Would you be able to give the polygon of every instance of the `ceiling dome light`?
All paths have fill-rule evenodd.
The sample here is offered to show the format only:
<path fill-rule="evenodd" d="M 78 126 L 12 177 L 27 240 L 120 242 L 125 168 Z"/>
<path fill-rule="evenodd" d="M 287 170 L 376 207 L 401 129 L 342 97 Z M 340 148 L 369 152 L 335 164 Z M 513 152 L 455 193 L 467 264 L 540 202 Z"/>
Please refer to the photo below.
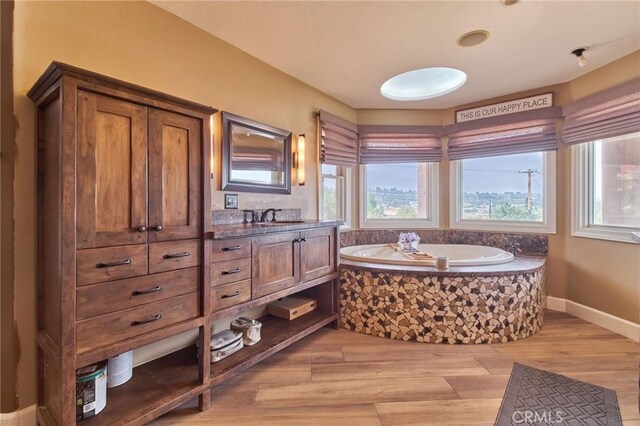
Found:
<path fill-rule="evenodd" d="M 464 34 L 457 39 L 457 44 L 462 47 L 470 47 L 475 46 L 484 42 L 489 38 L 489 32 L 485 30 L 475 30 Z"/>
<path fill-rule="evenodd" d="M 380 91 L 383 96 L 389 99 L 401 101 L 413 101 L 424 100 L 444 95 L 454 91 L 461 87 L 466 82 L 467 76 L 464 72 L 457 69 L 444 67 L 430 67 L 409 71 L 395 76 L 386 81 L 381 87 Z"/>

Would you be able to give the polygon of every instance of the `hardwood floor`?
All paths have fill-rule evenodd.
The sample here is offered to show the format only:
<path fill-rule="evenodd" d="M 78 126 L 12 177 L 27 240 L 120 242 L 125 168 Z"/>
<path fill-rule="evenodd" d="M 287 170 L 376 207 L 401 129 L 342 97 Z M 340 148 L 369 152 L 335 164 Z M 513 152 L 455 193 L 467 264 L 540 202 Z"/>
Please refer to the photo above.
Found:
<path fill-rule="evenodd" d="M 623 419 L 625 425 L 640 425 L 640 414 L 638 410 L 638 390 L 639 344 L 609 331 L 564 313 L 548 311 L 543 329 L 538 335 L 518 342 L 486 345 L 439 345 L 397 341 L 368 336 L 343 330 L 322 329 L 212 391 L 211 408 L 203 413 L 197 411 L 195 402 L 188 403 L 156 420 L 154 425 L 411 425 L 493 424 L 503 396 L 514 361 L 565 375 L 616 390 Z"/>

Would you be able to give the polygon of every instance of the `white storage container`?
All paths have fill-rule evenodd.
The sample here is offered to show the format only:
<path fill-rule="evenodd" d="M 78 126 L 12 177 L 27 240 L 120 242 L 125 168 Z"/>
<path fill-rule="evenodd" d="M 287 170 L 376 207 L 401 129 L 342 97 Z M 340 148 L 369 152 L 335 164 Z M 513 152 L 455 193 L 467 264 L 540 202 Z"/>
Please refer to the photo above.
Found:
<path fill-rule="evenodd" d="M 241 317 L 232 321 L 230 325 L 231 330 L 241 332 L 243 333 L 243 342 L 245 346 L 250 346 L 255 344 L 260 341 L 261 337 L 261 329 L 262 325 L 259 321 Z"/>
<path fill-rule="evenodd" d="M 226 330 L 212 335 L 210 347 L 211 349 L 211 362 L 217 362 L 238 351 L 244 347 L 243 342 L 243 334 L 240 332 L 229 330 Z"/>
<path fill-rule="evenodd" d="M 133 351 L 128 351 L 108 360 L 108 388 L 113 388 L 122 385 L 132 378 Z"/>

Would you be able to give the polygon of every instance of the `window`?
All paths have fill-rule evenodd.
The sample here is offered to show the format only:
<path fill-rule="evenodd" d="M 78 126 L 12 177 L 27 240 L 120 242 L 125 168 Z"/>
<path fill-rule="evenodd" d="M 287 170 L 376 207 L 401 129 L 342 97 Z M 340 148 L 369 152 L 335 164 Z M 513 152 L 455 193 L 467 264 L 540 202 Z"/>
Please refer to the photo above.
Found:
<path fill-rule="evenodd" d="M 406 227 L 433 228 L 438 226 L 437 213 L 438 181 L 438 163 L 395 163 L 391 164 L 367 164 L 361 166 L 362 175 L 361 184 L 361 228 L 402 228 Z"/>
<path fill-rule="evenodd" d="M 350 167 L 339 166 L 322 163 L 321 166 L 320 211 L 319 217 L 323 220 L 340 220 L 344 221 L 343 227 L 351 227 L 350 200 L 350 193 L 351 171 Z"/>
<path fill-rule="evenodd" d="M 640 132 L 628 134 L 581 144 L 572 147 L 574 177 L 573 184 L 573 235 L 578 236 L 628 242 L 632 242 L 631 233 L 640 231 Z"/>
<path fill-rule="evenodd" d="M 507 155 L 465 159 L 451 162 L 451 227 L 461 229 L 492 230 L 515 232 L 532 232 L 555 233 L 555 152 L 535 152 Z"/>

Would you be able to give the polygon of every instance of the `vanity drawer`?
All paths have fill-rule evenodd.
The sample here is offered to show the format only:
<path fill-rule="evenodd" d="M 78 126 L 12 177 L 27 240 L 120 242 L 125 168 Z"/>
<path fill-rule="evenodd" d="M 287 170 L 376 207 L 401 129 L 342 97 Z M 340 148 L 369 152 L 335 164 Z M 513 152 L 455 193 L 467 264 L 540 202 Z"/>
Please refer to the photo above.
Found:
<path fill-rule="evenodd" d="M 147 244 L 120 246 L 102 248 L 79 250 L 76 255 L 77 259 L 77 286 L 78 286 L 133 277 L 147 274 Z"/>
<path fill-rule="evenodd" d="M 156 330 L 197 317 L 199 313 L 199 291 L 185 295 L 124 310 L 76 322 L 76 337 L 77 353 L 82 353 Z"/>
<path fill-rule="evenodd" d="M 251 258 L 244 258 L 246 259 L 241 259 L 215 263 L 211 265 L 211 286 L 216 286 L 242 280 L 249 279 L 251 278 Z"/>
<path fill-rule="evenodd" d="M 200 259 L 201 255 L 200 248 L 201 247 L 200 240 L 184 240 L 180 241 L 169 241 L 149 244 L 149 273 L 154 273 L 185 268 L 200 265 Z"/>
<path fill-rule="evenodd" d="M 76 292 L 76 311 L 78 320 L 96 316 L 166 299 L 173 297 L 198 291 L 199 287 L 199 268 L 191 268 L 128 279 L 85 286 L 78 288 Z"/>
<path fill-rule="evenodd" d="M 249 257 L 251 256 L 251 238 L 235 238 L 237 239 L 214 240 L 212 241 L 211 262 L 219 262 Z"/>
<path fill-rule="evenodd" d="M 251 280 L 241 281 L 222 285 L 211 288 L 211 307 L 212 311 L 218 310 L 238 304 L 247 301 L 251 299 Z"/>

